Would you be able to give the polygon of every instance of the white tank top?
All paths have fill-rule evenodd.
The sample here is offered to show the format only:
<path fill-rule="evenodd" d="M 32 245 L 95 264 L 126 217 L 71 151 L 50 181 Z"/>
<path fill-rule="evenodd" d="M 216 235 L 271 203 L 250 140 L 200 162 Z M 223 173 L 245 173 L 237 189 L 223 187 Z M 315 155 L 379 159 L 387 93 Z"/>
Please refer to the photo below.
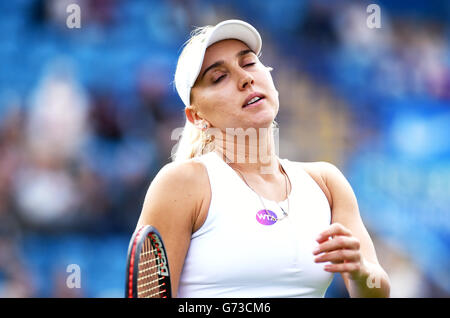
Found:
<path fill-rule="evenodd" d="M 275 222 L 267 216 L 256 193 L 251 190 L 233 169 L 213 151 L 196 159 L 204 164 L 207 170 L 211 187 L 211 202 L 205 222 L 197 231 L 193 233 L 180 278 L 178 296 L 192 298 L 198 297 L 207 298 L 219 297 L 228 298 L 248 297 L 252 298 L 269 297 L 323 297 L 334 275 L 323 270 L 324 263 L 315 263 L 312 251 L 318 244 L 314 239 L 331 224 L 331 212 L 327 198 L 318 185 L 301 166 L 286 159 L 279 159 L 293 186 L 289 195 L 290 216 Z M 263 198 L 265 207 L 281 218 L 283 214 L 276 202 Z M 278 203 L 287 211 L 287 200 Z"/>

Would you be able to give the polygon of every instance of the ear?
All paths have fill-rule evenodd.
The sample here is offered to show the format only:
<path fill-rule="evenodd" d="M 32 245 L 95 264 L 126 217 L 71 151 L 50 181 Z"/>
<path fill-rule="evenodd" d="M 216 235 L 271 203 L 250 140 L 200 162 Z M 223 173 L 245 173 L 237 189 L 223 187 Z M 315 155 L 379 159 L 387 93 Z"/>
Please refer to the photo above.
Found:
<path fill-rule="evenodd" d="M 187 106 L 189 107 L 185 107 L 185 113 L 187 118 L 193 125 L 199 127 L 199 129 L 204 121 L 205 121 L 192 106 Z"/>

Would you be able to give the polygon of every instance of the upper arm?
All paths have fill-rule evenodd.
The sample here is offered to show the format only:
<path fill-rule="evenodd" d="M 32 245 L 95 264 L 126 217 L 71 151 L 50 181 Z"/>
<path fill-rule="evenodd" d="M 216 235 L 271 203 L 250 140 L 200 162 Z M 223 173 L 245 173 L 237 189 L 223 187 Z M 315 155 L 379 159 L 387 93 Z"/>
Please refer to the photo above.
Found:
<path fill-rule="evenodd" d="M 364 259 L 374 264 L 379 264 L 378 261 L 373 243 L 360 215 L 357 199 L 349 182 L 338 168 L 331 163 L 321 162 L 322 167 L 321 168 L 323 178 L 332 199 L 332 204 L 331 208 L 332 214 L 332 223 L 339 223 L 350 230 L 353 236 L 357 238 L 360 242 L 360 250 Z M 348 284 L 347 278 L 343 277 L 346 284 Z"/>
<path fill-rule="evenodd" d="M 315 162 L 313 163 L 303 163 L 303 167 L 317 183 L 328 199 L 331 211 L 331 223 L 339 223 L 351 231 L 352 235 L 358 239 L 360 243 L 360 251 L 365 260 L 373 264 L 379 265 L 374 246 L 369 234 L 361 218 L 356 197 L 352 188 L 349 182 L 338 168 L 332 164 L 327 162 Z M 349 279 L 346 275 L 342 275 L 345 284 L 350 293 L 349 284 Z"/>
<path fill-rule="evenodd" d="M 165 166 L 155 177 L 149 187 L 146 195 L 140 217 L 137 224 L 137 227 L 148 224 L 157 228 L 161 235 L 167 251 L 173 295 L 176 297 L 179 279 L 190 242 L 191 236 L 195 222 L 202 204 L 202 191 L 204 179 L 203 177 L 204 168 L 202 164 L 194 161 L 190 161 L 182 163 L 171 163 Z"/>
<path fill-rule="evenodd" d="M 374 263 L 378 263 L 374 247 L 372 241 L 360 215 L 357 199 L 349 182 L 337 167 L 329 163 L 323 162 L 323 174 L 325 182 L 332 198 L 332 204 L 331 208 L 332 214 L 332 223 L 340 223 L 346 227 L 360 240 L 361 246 L 361 251 L 367 260 Z"/>

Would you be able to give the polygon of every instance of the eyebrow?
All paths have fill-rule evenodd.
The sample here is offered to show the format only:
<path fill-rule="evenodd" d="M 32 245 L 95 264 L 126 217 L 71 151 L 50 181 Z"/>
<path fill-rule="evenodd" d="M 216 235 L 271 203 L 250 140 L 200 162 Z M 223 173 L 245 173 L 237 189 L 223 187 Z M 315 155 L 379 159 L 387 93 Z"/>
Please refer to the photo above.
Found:
<path fill-rule="evenodd" d="M 205 69 L 201 77 L 201 81 L 202 80 L 206 73 L 210 70 L 223 64 L 224 64 L 224 62 L 223 60 L 219 60 L 211 65 Z M 237 58 L 245 55 L 249 53 L 255 53 L 250 49 L 246 49 L 239 52 L 234 56 L 237 57 Z"/>

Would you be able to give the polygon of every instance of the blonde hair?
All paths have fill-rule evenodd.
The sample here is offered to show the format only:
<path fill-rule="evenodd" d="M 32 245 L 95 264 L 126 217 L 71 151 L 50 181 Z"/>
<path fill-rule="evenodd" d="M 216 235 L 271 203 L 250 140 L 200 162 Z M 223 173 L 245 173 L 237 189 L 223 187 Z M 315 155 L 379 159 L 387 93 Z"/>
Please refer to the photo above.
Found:
<path fill-rule="evenodd" d="M 193 125 L 186 117 L 186 122 L 181 135 L 181 139 L 179 141 L 175 152 L 172 156 L 173 161 L 179 161 L 193 158 L 213 150 L 211 146 L 212 137 L 206 135 L 206 133 Z M 209 29 L 214 26 L 208 25 L 201 27 L 197 27 L 190 33 L 190 37 L 183 45 L 183 49 L 179 57 L 175 74 L 179 70 L 178 66 L 183 55 L 193 42 L 200 41 Z"/>
<path fill-rule="evenodd" d="M 214 140 L 214 136 L 210 135 L 205 131 L 197 127 L 186 118 L 186 122 L 181 134 L 181 136 L 177 145 L 171 156 L 173 161 L 181 161 L 191 159 L 213 151 L 215 147 Z M 178 59 L 176 74 L 178 70 L 178 66 L 183 55 L 192 43 L 202 40 L 202 38 L 206 33 L 206 32 L 214 26 L 209 25 L 201 27 L 196 27 L 190 34 L 190 38 L 182 45 L 183 49 Z M 278 127 L 277 123 L 274 121 L 271 128 Z M 270 72 L 273 68 L 268 67 Z M 192 101 L 192 95 L 190 99 Z"/>

